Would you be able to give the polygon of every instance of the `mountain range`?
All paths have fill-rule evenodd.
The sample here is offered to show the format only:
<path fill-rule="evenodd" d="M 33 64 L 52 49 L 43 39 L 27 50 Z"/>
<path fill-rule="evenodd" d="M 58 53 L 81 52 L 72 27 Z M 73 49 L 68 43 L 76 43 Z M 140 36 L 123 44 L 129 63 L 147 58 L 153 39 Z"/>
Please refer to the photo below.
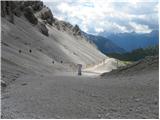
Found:
<path fill-rule="evenodd" d="M 101 52 L 105 54 L 110 53 L 116 52 L 117 53 L 122 53 L 127 52 L 122 48 L 120 47 L 116 44 L 110 40 L 104 37 L 100 36 L 93 35 L 82 32 L 83 34 L 87 39 L 89 41 L 94 44 L 95 44 L 95 45 Z"/>
<path fill-rule="evenodd" d="M 149 46 L 153 46 L 159 44 L 159 30 L 154 30 L 150 33 L 144 33 L 142 34 L 133 32 L 129 33 L 125 33 L 109 34 L 109 35 L 105 32 L 98 34 L 107 38 L 120 47 L 124 49 L 128 52 L 129 52 L 135 49 L 140 48 L 144 48 Z"/>

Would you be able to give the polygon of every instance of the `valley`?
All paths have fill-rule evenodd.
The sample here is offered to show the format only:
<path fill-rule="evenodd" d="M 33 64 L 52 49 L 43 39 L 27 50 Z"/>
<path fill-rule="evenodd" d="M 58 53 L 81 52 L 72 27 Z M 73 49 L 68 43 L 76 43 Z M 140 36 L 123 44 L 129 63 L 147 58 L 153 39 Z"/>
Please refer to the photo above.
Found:
<path fill-rule="evenodd" d="M 142 60 L 127 64 L 123 61 L 113 58 L 107 56 L 98 49 L 97 46 L 90 41 L 83 35 L 81 30 L 78 25 L 73 25 L 70 23 L 56 18 L 50 9 L 41 1 L 1 1 L 1 37 L 2 35 L 1 42 L 1 118 L 4 119 L 56 119 L 77 119 L 81 118 L 96 119 L 104 118 L 109 119 L 147 118 L 152 119 L 158 119 L 159 115 L 159 94 L 158 96 L 159 82 L 158 78 L 159 56 L 154 56 L 145 58 Z M 106 51 L 114 50 L 117 51 L 122 51 L 124 50 L 109 41 L 109 45 L 104 46 L 104 48 L 110 46 Z M 78 75 L 78 65 L 82 65 L 82 75 Z"/>

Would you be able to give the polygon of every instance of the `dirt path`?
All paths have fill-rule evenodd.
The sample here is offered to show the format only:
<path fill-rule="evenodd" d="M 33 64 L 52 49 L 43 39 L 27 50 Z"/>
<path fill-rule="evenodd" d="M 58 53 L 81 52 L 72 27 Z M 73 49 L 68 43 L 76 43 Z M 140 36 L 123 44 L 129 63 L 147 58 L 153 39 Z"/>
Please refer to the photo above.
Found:
<path fill-rule="evenodd" d="M 137 75 L 113 77 L 107 78 L 80 76 L 25 76 L 17 80 L 12 84 L 6 88 L 5 92 L 2 93 L 2 118 L 158 118 L 158 70 L 147 72 Z"/>

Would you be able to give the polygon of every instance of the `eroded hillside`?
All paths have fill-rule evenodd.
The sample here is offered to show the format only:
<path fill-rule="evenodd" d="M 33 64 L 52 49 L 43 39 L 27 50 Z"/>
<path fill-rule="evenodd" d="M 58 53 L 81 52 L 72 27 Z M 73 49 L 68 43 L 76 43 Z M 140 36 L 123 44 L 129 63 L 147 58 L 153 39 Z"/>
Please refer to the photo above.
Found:
<path fill-rule="evenodd" d="M 56 19 L 49 8 L 44 5 L 42 1 L 1 1 L 2 21 L 2 65 L 2 77 L 4 81 L 9 80 L 7 81 L 12 81 L 18 78 L 22 74 L 53 74 L 60 71 L 75 71 L 77 64 L 82 64 L 84 68 L 89 65 L 91 66 L 99 63 L 106 59 L 110 59 L 99 51 L 97 49 L 94 45 L 90 44 L 81 33 L 80 28 L 76 25 L 74 26 L 64 21 L 60 21 Z"/>

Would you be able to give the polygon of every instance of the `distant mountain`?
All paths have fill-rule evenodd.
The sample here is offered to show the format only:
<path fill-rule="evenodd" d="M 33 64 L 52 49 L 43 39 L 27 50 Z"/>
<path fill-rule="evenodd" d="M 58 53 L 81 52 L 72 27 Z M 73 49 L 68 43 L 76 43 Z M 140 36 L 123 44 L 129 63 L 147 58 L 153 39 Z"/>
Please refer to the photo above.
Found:
<path fill-rule="evenodd" d="M 119 54 L 121 53 L 108 53 L 107 56 L 118 59 L 124 61 L 135 61 L 140 60 L 148 56 L 158 56 L 159 54 L 159 45 L 155 45 L 157 46 L 152 46 L 145 48 L 140 48 L 136 49 L 131 52 L 125 53 Z"/>
<path fill-rule="evenodd" d="M 123 53 L 126 51 L 122 48 L 121 48 L 110 40 L 106 38 L 101 36 L 97 36 L 89 34 L 83 32 L 84 35 L 88 40 L 89 41 L 92 43 L 94 43 L 101 52 L 105 54 L 108 53 L 114 53 L 112 52 L 117 53 Z"/>
<path fill-rule="evenodd" d="M 128 52 L 138 48 L 144 48 L 150 46 L 157 45 L 159 42 L 159 31 L 157 30 L 152 31 L 151 33 L 139 34 L 134 32 L 130 33 L 122 33 L 114 34 L 106 35 L 108 34 L 104 32 L 99 34 L 102 36 L 104 36 L 109 39 L 114 43 L 116 44 L 127 51 L 128 51 Z"/>

